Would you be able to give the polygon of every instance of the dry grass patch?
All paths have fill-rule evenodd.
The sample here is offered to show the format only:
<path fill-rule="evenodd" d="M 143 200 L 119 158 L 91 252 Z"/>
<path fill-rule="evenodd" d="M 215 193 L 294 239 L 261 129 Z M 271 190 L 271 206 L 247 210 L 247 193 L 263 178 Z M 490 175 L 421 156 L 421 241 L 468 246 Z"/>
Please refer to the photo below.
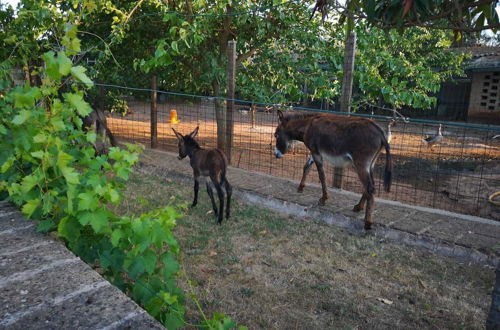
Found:
<path fill-rule="evenodd" d="M 206 192 L 200 188 L 199 205 L 193 209 L 187 209 L 184 217 L 179 221 L 175 233 L 182 247 L 181 264 L 194 285 L 197 295 L 206 313 L 223 312 L 251 329 L 342 329 L 361 328 L 366 329 L 409 328 L 483 328 L 491 299 L 491 292 L 494 281 L 494 270 L 477 265 L 469 265 L 422 250 L 388 243 L 371 236 L 360 236 L 321 222 L 283 216 L 266 209 L 233 200 L 232 218 L 217 226 Z M 191 184 L 142 174 L 134 174 L 129 184 L 127 197 L 118 211 L 128 214 L 136 214 L 167 204 L 191 203 L 193 195 Z M 194 322 L 200 318 L 194 304 L 188 303 L 188 319 Z M 186 287 L 183 279 L 179 279 L 179 285 Z"/>

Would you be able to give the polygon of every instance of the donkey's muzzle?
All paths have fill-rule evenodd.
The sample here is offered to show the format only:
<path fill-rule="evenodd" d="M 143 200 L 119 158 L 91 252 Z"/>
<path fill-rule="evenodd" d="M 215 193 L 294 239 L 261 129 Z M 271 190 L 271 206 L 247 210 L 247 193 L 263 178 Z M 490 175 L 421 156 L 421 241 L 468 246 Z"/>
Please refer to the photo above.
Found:
<path fill-rule="evenodd" d="M 282 152 L 277 149 L 275 149 L 274 152 L 275 157 L 278 158 L 278 159 L 283 157 L 284 156 Z"/>

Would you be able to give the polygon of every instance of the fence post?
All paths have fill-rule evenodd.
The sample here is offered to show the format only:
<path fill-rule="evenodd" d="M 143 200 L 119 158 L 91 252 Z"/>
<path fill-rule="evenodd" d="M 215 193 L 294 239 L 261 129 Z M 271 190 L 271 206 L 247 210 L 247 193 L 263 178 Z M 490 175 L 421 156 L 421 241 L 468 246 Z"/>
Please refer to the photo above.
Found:
<path fill-rule="evenodd" d="M 225 150 L 229 163 L 231 163 L 232 145 L 234 125 L 233 124 L 233 116 L 235 92 L 235 84 L 236 62 L 236 41 L 230 40 L 228 42 L 227 55 L 228 59 L 227 74 L 227 80 L 228 84 L 227 91 L 227 100 L 225 117 L 226 143 L 226 150 Z"/>
<path fill-rule="evenodd" d="M 252 103 L 251 108 L 251 122 L 252 128 L 256 128 L 256 109 L 257 107 L 255 103 Z"/>
<path fill-rule="evenodd" d="M 151 108 L 150 113 L 151 127 L 150 132 L 151 130 L 151 148 L 156 148 L 158 143 L 157 138 L 157 76 L 152 74 L 151 79 Z"/>
<path fill-rule="evenodd" d="M 351 102 L 352 90 L 354 67 L 355 58 L 356 42 L 356 34 L 354 30 L 350 34 L 345 46 L 343 79 L 342 86 L 342 91 L 341 100 L 340 111 L 350 113 L 351 109 Z M 334 171 L 333 184 L 334 187 L 342 189 L 344 182 L 344 168 L 335 167 Z"/>
<path fill-rule="evenodd" d="M 98 96 L 98 100 L 97 105 L 100 110 L 103 114 L 105 110 L 105 87 L 101 85 L 99 85 L 98 88 L 99 93 Z M 101 83 L 100 80 L 99 83 Z"/>

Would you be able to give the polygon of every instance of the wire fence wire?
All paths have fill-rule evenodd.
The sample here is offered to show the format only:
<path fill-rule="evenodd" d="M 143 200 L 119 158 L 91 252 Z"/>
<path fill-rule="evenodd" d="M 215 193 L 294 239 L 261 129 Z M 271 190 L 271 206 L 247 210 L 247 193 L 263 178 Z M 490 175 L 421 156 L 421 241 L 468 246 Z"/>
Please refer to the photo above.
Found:
<path fill-rule="evenodd" d="M 500 207 L 488 202 L 488 196 L 500 190 L 500 127 L 460 123 L 410 119 L 396 116 L 391 128 L 391 153 L 393 157 L 393 181 L 391 193 L 383 192 L 383 182 L 384 156 L 379 157 L 374 169 L 377 197 L 414 205 L 435 208 L 500 220 Z M 291 107 L 240 100 L 236 100 L 233 115 L 234 132 L 231 153 L 231 166 L 299 181 L 302 176 L 303 167 L 310 155 L 306 147 L 300 142 L 295 143 L 290 153 L 281 159 L 276 159 L 273 154 L 274 146 L 274 132 L 277 125 L 277 110 L 302 112 L 321 111 L 317 109 Z M 217 138 L 216 101 L 223 109 L 228 99 L 157 91 L 158 95 L 157 114 L 157 140 L 159 149 L 177 152 L 177 140 L 171 127 L 186 135 L 199 126 L 198 141 L 203 148 L 217 148 Z M 149 145 L 151 140 L 151 111 L 150 90 L 126 88 L 109 85 L 102 85 L 116 94 L 129 95 L 123 97 L 129 108 L 125 115 L 110 112 L 107 119 L 109 128 L 117 138 L 124 141 L 137 142 Z M 343 189 L 362 194 L 362 187 L 354 170 L 350 167 L 344 172 Z M 392 118 L 388 116 L 353 114 L 372 118 L 386 131 Z M 431 147 L 422 140 L 436 135 L 441 123 L 443 140 Z M 319 185 L 319 179 L 314 165 L 305 183 Z M 328 185 L 333 186 L 333 167 L 327 164 L 325 170 Z"/>

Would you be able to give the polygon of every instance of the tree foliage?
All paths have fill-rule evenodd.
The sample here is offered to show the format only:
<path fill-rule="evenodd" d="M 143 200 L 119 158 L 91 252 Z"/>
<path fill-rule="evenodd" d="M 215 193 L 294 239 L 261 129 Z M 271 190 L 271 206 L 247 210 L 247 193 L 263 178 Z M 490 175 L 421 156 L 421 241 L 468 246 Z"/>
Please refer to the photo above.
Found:
<path fill-rule="evenodd" d="M 172 91 L 219 96 L 225 94 L 226 45 L 229 39 L 237 39 L 237 86 L 238 98 L 262 102 L 294 104 L 301 102 L 322 99 L 332 102 L 339 96 L 342 73 L 344 31 L 335 19 L 326 21 L 310 20 L 310 2 L 241 2 L 219 1 L 209 4 L 202 1 L 164 2 L 150 0 L 138 3 L 113 1 L 113 9 L 96 10 L 91 18 L 82 22 L 84 48 L 88 49 L 97 43 L 95 35 L 100 35 L 102 40 L 110 40 L 109 48 L 97 40 L 99 46 L 93 49 L 98 64 L 91 69 L 97 72 L 95 78 L 111 82 L 118 82 L 137 87 L 149 87 L 148 74 L 158 74 L 160 88 Z M 409 28 L 401 33 L 385 31 L 358 19 L 354 27 L 358 33 L 359 46 L 355 75 L 356 102 L 374 102 L 380 100 L 397 107 L 406 106 L 427 108 L 435 102 L 428 94 L 435 92 L 441 82 L 461 73 L 460 64 L 464 57 L 447 50 L 452 39 L 451 32 L 430 30 L 425 28 Z"/>
<path fill-rule="evenodd" d="M 347 0 L 342 5 L 339 1 L 331 0 L 317 0 L 314 7 L 313 14 L 317 11 L 321 13 L 324 20 L 331 12 L 339 13 L 344 21 L 349 17 L 365 20 L 371 25 L 386 30 L 395 29 L 402 29 L 408 27 L 421 27 L 444 30 L 452 30 L 457 33 L 476 32 L 490 29 L 495 31 L 500 27 L 498 15 L 496 8 L 499 0 L 441 0 L 437 1 L 427 0 L 406 0 L 396 1 L 386 0 L 382 1 L 370 0 Z"/>

